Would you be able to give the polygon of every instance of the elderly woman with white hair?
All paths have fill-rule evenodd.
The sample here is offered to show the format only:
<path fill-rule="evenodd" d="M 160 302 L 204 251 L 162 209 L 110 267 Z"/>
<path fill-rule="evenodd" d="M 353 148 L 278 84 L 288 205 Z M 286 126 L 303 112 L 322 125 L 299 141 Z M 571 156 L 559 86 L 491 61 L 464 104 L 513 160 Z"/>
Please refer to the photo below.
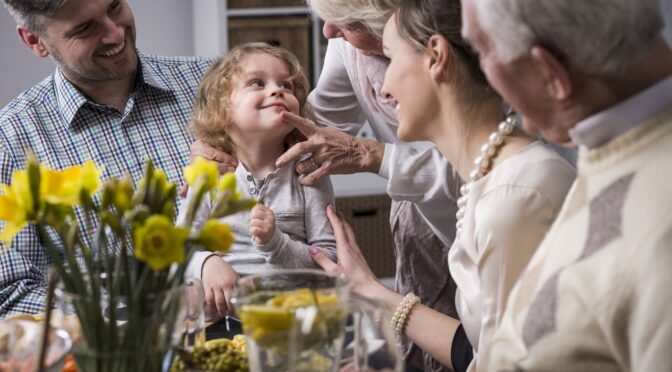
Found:
<path fill-rule="evenodd" d="M 396 134 L 398 123 L 395 103 L 382 95 L 380 91 L 389 62 L 382 52 L 382 34 L 386 22 L 397 8 L 399 0 L 307 0 L 308 5 L 325 22 L 323 32 L 329 41 L 320 78 L 309 99 L 319 123 L 327 127 L 317 129 L 318 134 L 288 152 L 279 165 L 289 162 L 300 153 L 312 152 L 312 157 L 298 166 L 298 171 L 305 174 L 304 181 L 309 182 L 328 174 L 369 171 L 389 180 L 387 190 L 393 200 L 390 215 L 396 261 L 395 289 L 400 293 L 416 293 L 426 305 L 452 316 L 456 316 L 454 297 L 456 287 L 447 266 L 447 255 L 454 238 L 456 204 L 454 190 L 445 191 L 443 185 L 454 181 L 454 174 L 451 167 L 431 143 L 425 142 L 405 143 Z M 407 358 L 415 365 L 422 365 L 426 371 L 441 371 L 447 369 L 407 342 Z M 354 137 L 367 122 L 376 141 Z"/>

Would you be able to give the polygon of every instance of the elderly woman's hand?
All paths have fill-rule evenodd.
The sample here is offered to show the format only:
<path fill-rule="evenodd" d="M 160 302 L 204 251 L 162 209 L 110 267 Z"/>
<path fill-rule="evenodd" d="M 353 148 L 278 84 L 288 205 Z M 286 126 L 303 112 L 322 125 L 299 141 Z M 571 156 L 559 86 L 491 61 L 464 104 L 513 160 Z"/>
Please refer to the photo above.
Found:
<path fill-rule="evenodd" d="M 318 264 L 326 271 L 332 273 L 344 273 L 349 279 L 351 283 L 353 292 L 365 297 L 371 297 L 372 294 L 381 292 L 381 290 L 388 290 L 377 279 L 369 267 L 358 246 L 352 229 L 347 222 L 346 222 L 336 214 L 331 205 L 327 206 L 327 215 L 333 228 L 337 247 L 338 263 L 335 263 L 320 250 L 314 247 L 308 249 L 314 261 Z"/>
<path fill-rule="evenodd" d="M 282 112 L 281 117 L 282 121 L 297 128 L 308 139 L 295 145 L 283 154 L 276 162 L 276 166 L 280 167 L 289 163 L 298 158 L 303 154 L 312 153 L 311 157 L 299 163 L 296 172 L 304 175 L 300 182 L 305 185 L 310 185 L 326 175 L 333 174 L 349 174 L 361 172 L 367 172 L 378 173 L 382 162 L 385 145 L 374 141 L 357 138 L 329 127 L 320 127 L 310 120 L 288 112 Z"/>

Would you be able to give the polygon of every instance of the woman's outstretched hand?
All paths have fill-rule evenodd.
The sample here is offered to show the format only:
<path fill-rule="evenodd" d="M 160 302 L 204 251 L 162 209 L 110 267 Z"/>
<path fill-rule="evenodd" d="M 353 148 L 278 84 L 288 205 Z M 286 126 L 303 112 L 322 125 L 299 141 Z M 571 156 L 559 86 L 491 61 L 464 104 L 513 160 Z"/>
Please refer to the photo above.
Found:
<path fill-rule="evenodd" d="M 369 267 L 356 242 L 353 230 L 348 223 L 338 216 L 330 204 L 327 208 L 327 215 L 334 231 L 337 249 L 338 263 L 335 263 L 320 250 L 313 247 L 308 249 L 314 261 L 326 271 L 332 273 L 344 273 L 349 279 L 351 283 L 353 292 L 364 297 L 370 297 L 375 293 L 380 293 L 381 290 L 386 291 L 390 291 L 379 282 Z"/>
<path fill-rule="evenodd" d="M 300 182 L 305 185 L 311 185 L 321 178 L 331 174 L 349 174 L 363 172 L 377 173 L 382 163 L 385 145 L 374 141 L 358 138 L 329 127 L 320 127 L 312 121 L 289 112 L 282 112 L 281 121 L 298 129 L 307 139 L 293 146 L 280 156 L 276 162 L 277 168 L 290 163 L 304 154 L 310 153 L 313 155 L 297 165 L 297 173 L 304 175 Z"/>

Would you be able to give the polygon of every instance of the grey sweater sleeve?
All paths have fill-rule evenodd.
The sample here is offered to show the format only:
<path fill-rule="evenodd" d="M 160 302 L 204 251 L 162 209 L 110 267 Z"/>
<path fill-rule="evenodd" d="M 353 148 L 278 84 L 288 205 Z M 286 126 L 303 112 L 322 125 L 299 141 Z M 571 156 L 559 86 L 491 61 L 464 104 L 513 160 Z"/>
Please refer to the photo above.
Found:
<path fill-rule="evenodd" d="M 336 245 L 333 230 L 326 216 L 326 205 L 335 203 L 332 184 L 329 177 L 325 177 L 312 186 L 303 186 L 305 201 L 305 208 L 304 221 L 306 233 L 306 242 L 291 239 L 288 234 L 284 233 L 277 227 L 271 240 L 263 246 L 256 245 L 257 249 L 267 254 L 267 262 L 286 268 L 298 268 L 317 267 L 308 251 L 309 247 L 313 246 L 322 249 L 332 260 L 336 261 Z"/>

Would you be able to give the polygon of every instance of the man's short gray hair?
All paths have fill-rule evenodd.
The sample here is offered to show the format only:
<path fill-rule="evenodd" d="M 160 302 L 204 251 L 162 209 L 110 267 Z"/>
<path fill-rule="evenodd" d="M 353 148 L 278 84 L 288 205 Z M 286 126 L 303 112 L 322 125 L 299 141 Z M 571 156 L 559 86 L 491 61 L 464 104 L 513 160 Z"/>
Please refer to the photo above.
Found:
<path fill-rule="evenodd" d="M 533 44 L 539 44 L 565 58 L 586 72 L 601 75 L 611 75 L 627 72 L 650 48 L 654 40 L 661 32 L 664 26 L 659 0 L 479 0 L 475 2 L 479 24 L 493 42 L 498 57 L 505 62 L 510 62 L 526 54 Z"/>
<path fill-rule="evenodd" d="M 3 0 L 3 3 L 15 20 L 17 24 L 25 26 L 33 32 L 39 34 L 44 30 L 45 22 L 45 18 L 50 18 L 69 0 Z"/>
<path fill-rule="evenodd" d="M 316 15 L 326 22 L 338 25 L 345 26 L 360 23 L 365 27 L 374 35 L 381 40 L 386 22 L 397 9 L 401 0 L 305 0 Z"/>

